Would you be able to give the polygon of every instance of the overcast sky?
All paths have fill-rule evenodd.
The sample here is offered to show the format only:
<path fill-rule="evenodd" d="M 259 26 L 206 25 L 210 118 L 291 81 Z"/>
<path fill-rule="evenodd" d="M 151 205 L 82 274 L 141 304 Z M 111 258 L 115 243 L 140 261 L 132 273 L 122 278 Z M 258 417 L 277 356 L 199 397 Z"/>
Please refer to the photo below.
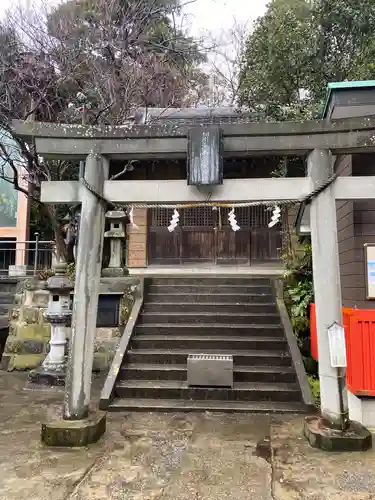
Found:
<path fill-rule="evenodd" d="M 188 4 L 185 9 L 188 15 L 188 21 L 191 29 L 194 34 L 199 34 L 203 31 L 208 31 L 213 32 L 217 35 L 220 31 L 233 25 L 233 18 L 242 23 L 250 22 L 263 14 L 268 0 L 197 0 Z M 0 0 L 0 17 L 3 16 L 6 9 L 18 2 L 13 0 Z M 36 0 L 20 0 L 25 5 L 33 5 Z M 50 3 L 57 3 L 57 0 L 46 0 Z"/>
<path fill-rule="evenodd" d="M 249 23 L 264 13 L 268 0 L 197 0 L 184 8 L 189 13 L 188 18 L 189 23 L 193 32 L 198 33 L 202 31 L 212 31 L 218 33 L 223 29 L 232 27 L 234 18 L 238 23 Z"/>

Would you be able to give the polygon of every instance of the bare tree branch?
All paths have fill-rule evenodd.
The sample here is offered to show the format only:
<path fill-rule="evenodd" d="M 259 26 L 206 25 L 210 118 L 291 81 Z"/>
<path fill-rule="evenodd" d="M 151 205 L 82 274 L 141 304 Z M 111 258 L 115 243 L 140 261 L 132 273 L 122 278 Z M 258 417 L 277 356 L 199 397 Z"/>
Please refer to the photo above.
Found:
<path fill-rule="evenodd" d="M 136 107 L 178 107 L 197 102 L 205 86 L 205 76 L 198 66 L 205 60 L 205 50 L 201 43 L 189 38 L 177 21 L 183 7 L 195 0 L 183 2 L 171 0 L 134 0 L 127 2 L 120 0 L 92 0 L 88 2 L 66 1 L 51 9 L 47 3 L 41 7 L 14 8 L 9 11 L 0 27 L 0 128 L 13 139 L 16 151 L 11 152 L 0 139 L 0 176 L 30 198 L 39 203 L 41 181 L 60 180 L 78 175 L 78 165 L 70 162 L 47 161 L 39 156 L 33 144 L 28 144 L 19 137 L 13 137 L 9 123 L 12 118 L 51 122 L 121 124 L 127 121 Z M 56 219 L 57 207 L 44 207 L 56 234 L 56 240 L 61 242 L 61 227 Z M 28 189 L 23 187 L 20 171 L 26 171 Z M 131 161 L 114 179 L 125 173 L 133 163 Z M 19 156 L 23 159 L 19 162 L 15 159 Z"/>

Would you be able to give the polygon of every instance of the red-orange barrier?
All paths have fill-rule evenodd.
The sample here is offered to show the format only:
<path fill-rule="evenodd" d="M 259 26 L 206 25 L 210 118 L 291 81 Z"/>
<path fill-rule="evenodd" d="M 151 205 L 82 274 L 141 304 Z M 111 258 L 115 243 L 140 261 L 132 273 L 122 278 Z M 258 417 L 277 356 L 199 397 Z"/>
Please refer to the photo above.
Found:
<path fill-rule="evenodd" d="M 319 359 L 318 352 L 317 325 L 316 327 L 316 309 L 315 304 L 310 304 L 310 346 L 311 354 L 312 358 L 316 361 Z M 347 338 L 347 333 L 350 327 L 350 319 L 351 315 L 354 310 L 347 308 L 343 308 L 343 324 L 345 332 L 346 346 L 348 351 Z"/>
<path fill-rule="evenodd" d="M 350 392 L 358 396 L 366 396 L 375 397 L 375 310 L 362 310 L 343 308 L 343 323 L 345 334 L 347 366 L 346 369 L 346 377 L 347 387 Z M 318 362 L 318 350 L 315 303 L 310 308 L 311 355 Z"/>
<path fill-rule="evenodd" d="M 347 361 L 346 377 L 348 390 L 352 393 L 358 396 L 375 396 L 375 311 L 354 310 L 349 319 L 350 325 L 348 335 L 346 335 Z"/>
<path fill-rule="evenodd" d="M 312 358 L 316 361 L 318 361 L 318 345 L 317 336 L 316 317 L 316 313 L 315 304 L 311 304 L 310 307 L 310 346 L 311 354 Z"/>

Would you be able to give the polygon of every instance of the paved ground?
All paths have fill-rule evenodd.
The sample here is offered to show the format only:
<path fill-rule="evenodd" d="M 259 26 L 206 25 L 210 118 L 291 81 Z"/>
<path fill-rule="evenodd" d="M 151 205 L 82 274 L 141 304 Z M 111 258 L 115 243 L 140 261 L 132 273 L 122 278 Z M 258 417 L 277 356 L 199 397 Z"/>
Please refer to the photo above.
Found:
<path fill-rule="evenodd" d="M 269 418 L 263 415 L 183 414 L 139 413 L 109 414 L 107 436 L 99 443 L 87 449 L 49 449 L 40 444 L 40 423 L 45 419 L 58 415 L 61 407 L 61 394 L 24 391 L 26 376 L 0 372 L 0 500 L 152 500 L 346 500 L 375 500 L 375 452 L 348 454 L 329 454 L 310 448 L 301 436 L 303 420 L 302 416 Z M 269 439 L 273 447 L 270 454 Z"/>

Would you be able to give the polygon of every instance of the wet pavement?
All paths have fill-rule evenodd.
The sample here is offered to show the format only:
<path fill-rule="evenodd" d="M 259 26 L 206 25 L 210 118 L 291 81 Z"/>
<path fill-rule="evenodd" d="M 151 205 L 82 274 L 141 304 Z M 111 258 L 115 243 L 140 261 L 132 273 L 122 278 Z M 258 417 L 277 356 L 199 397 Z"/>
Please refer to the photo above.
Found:
<path fill-rule="evenodd" d="M 346 454 L 341 453 L 331 454 L 312 449 L 302 436 L 303 416 L 273 416 L 245 414 L 189 413 L 109 413 L 106 435 L 100 442 L 85 449 L 66 449 L 48 448 L 40 443 L 40 426 L 42 421 L 60 416 L 62 394 L 51 391 L 24 391 L 27 375 L 0 372 L 0 500 L 153 500 L 290 500 L 375 500 L 375 451 Z M 94 397 L 98 397 L 101 381 L 96 379 Z"/>

